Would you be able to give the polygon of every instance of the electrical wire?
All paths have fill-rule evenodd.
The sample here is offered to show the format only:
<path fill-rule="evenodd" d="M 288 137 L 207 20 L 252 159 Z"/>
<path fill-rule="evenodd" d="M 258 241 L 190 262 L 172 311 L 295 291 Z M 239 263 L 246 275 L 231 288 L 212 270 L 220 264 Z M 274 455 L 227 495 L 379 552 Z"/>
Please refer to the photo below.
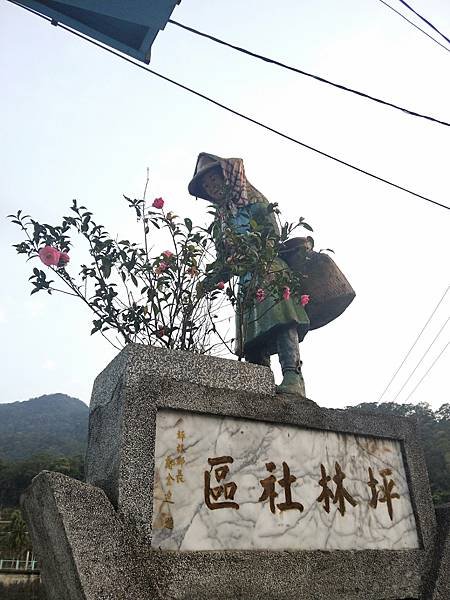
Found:
<path fill-rule="evenodd" d="M 366 175 L 371 178 L 382 182 L 392 187 L 403 191 L 432 204 L 439 206 L 450 211 L 450 207 L 368 171 L 314 147 L 275 129 L 216 100 L 208 96 L 155 71 L 144 65 L 136 62 L 127 56 L 123 55 L 117 51 L 94 40 L 56 21 L 13 0 L 8 0 L 9 2 L 37 15 L 49 22 L 60 27 L 64 30 L 113 55 L 146 72 L 151 74 L 215 105 L 232 114 L 241 118 L 296 144 L 358 172 Z"/>
<path fill-rule="evenodd" d="M 433 317 L 436 312 L 444 299 L 450 288 L 450 284 L 445 290 L 422 329 L 421 330 L 399 366 L 392 376 L 381 395 L 378 398 L 377 402 L 380 402 L 382 398 L 385 394 L 402 367 L 405 363 L 420 338 Z"/>
<path fill-rule="evenodd" d="M 441 333 L 449 321 L 450 317 L 449 316 L 441 327 L 436 335 L 426 350 L 423 354 L 414 368 L 396 395 L 391 402 L 394 402 L 406 386 L 409 381 L 416 371 L 417 369 L 423 361 L 425 357 L 438 338 Z"/>
<path fill-rule="evenodd" d="M 450 123 L 431 116 L 416 112 L 390 102 L 332 81 L 320 76 L 286 64 L 274 59 L 272 59 L 244 48 L 230 43 L 214 36 L 200 31 L 171 19 L 167 23 L 169 23 L 194 34 L 257 59 L 269 63 L 327 84 L 344 91 L 349 92 L 383 105 L 396 109 L 409 115 L 421 118 L 450 127 Z"/>
<path fill-rule="evenodd" d="M 399 0 L 401 3 L 417 16 L 436 32 L 444 39 L 446 40 L 446 42 L 450 43 L 450 39 L 440 31 L 428 20 L 419 13 L 411 6 L 404 0 Z"/>
<path fill-rule="evenodd" d="M 448 343 L 446 344 L 438 355 L 425 373 L 410 393 L 405 400 L 404 403 L 405 405 L 408 400 L 414 393 L 422 382 L 432 369 L 450 344 L 450 342 L 446 342 Z"/>
<path fill-rule="evenodd" d="M 450 52 L 450 49 L 448 48 L 412 21 L 385 1 L 386 0 L 379 0 L 381 3 L 394 12 L 414 27 L 433 41 L 437 44 L 442 48 L 448 52 Z"/>

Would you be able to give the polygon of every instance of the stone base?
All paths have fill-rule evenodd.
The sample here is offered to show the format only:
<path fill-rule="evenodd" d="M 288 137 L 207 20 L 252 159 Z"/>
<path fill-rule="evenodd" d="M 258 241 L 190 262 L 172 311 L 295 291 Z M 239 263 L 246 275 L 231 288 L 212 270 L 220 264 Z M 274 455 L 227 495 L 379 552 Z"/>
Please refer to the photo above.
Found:
<path fill-rule="evenodd" d="M 131 560 L 132 552 L 123 526 L 103 491 L 58 473 L 44 471 L 36 477 L 22 499 L 22 506 L 29 528 L 33 544 L 41 566 L 41 576 L 49 600 L 108 600 L 152 598 L 149 586 L 142 581 L 141 565 Z"/>
<path fill-rule="evenodd" d="M 36 553 L 42 566 L 41 574 L 50 600 L 418 600 L 448 600 L 448 532 L 443 535 L 437 553 L 435 549 L 435 519 L 424 459 L 413 420 L 328 409 L 285 395 L 276 395 L 272 374 L 268 368 L 189 353 L 131 345 L 122 351 L 95 381 L 90 409 L 89 444 L 86 465 L 88 483 L 82 483 L 57 473 L 44 472 L 37 476 L 24 496 L 23 507 Z M 366 436 L 394 441 L 401 449 L 408 486 L 401 495 L 410 497 L 417 534 L 415 546 L 386 546 L 376 550 L 366 544 L 364 550 L 351 543 L 332 550 L 323 545 L 276 550 L 268 537 L 263 549 L 207 549 L 203 546 L 170 551 L 154 545 L 153 501 L 160 492 L 155 470 L 157 423 L 166 410 L 198 415 L 200 419 L 242 419 L 247 423 L 236 435 L 265 423 L 284 431 L 292 428 L 331 436 Z M 203 434 L 195 436 L 186 428 L 186 448 L 175 451 L 187 459 L 184 475 L 202 491 L 202 477 L 189 479 L 190 449 L 200 447 Z M 282 454 L 272 459 L 280 465 L 291 441 L 282 444 Z M 251 500 L 258 505 L 259 474 Z M 358 505 L 368 507 L 368 483 L 364 483 L 365 497 Z M 223 527 L 230 529 L 226 513 L 220 513 Z M 334 504 L 332 514 L 323 518 L 341 519 Z M 211 506 L 201 496 L 199 511 Z M 442 516 L 441 529 L 448 526 L 448 517 Z M 205 453 L 204 462 L 210 458 L 225 455 Z M 439 563 L 430 577 L 431 564 Z M 190 498 L 190 488 L 186 485 L 186 498 Z M 270 519 L 275 517 L 264 507 Z M 305 539 L 296 533 L 296 540 Z M 392 531 L 388 520 L 386 530 Z"/>
<path fill-rule="evenodd" d="M 125 528 L 105 494 L 98 488 L 72 479 L 58 473 L 43 472 L 35 478 L 23 500 L 23 508 L 29 524 L 34 546 L 42 566 L 42 576 L 49 600 L 238 600 L 299 600 L 393 600 L 417 598 L 418 579 L 412 553 L 382 551 L 304 552 L 237 551 L 195 552 L 173 552 L 152 550 L 138 534 Z"/>
<path fill-rule="evenodd" d="M 450 503 L 436 508 L 437 526 L 437 538 L 435 554 L 433 558 L 432 567 L 429 579 L 429 589 L 428 596 L 434 600 L 448 600 L 450 597 Z"/>

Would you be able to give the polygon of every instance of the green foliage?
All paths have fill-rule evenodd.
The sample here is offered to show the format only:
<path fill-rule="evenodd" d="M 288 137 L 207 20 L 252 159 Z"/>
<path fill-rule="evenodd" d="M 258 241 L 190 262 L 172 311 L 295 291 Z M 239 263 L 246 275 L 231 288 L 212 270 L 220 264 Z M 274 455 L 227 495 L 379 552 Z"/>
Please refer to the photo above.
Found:
<path fill-rule="evenodd" d="M 0 582 L 0 597 L 9 600 L 46 600 L 47 598 L 43 585 L 37 578 L 28 582 L 11 584 L 4 585 Z"/>
<path fill-rule="evenodd" d="M 16 510 L 12 512 L 9 530 L 7 534 L 7 546 L 11 556 L 17 559 L 21 559 L 31 548 L 31 544 L 27 530 L 27 527 L 20 510 Z"/>
<path fill-rule="evenodd" d="M 53 456 L 71 456 L 84 453 L 86 448 L 89 410 L 86 404 L 77 399 L 61 394 L 47 395 L 24 402 L 19 402 L 0 404 L 0 459 L 7 459 L 12 460 L 25 459 L 36 454 L 45 454 Z"/>
<path fill-rule="evenodd" d="M 213 244 L 206 229 L 194 225 L 190 219 L 180 220 L 176 215 L 165 211 L 156 200 L 149 210 L 145 199 L 133 199 L 125 196 L 126 201 L 135 214 L 142 233 L 142 244 L 111 236 L 102 225 L 94 221 L 93 214 L 74 200 L 68 216 L 64 216 L 60 225 L 54 226 L 40 223 L 21 211 L 8 217 L 20 228 L 26 240 L 14 245 L 16 251 L 30 259 L 39 258 L 39 250 L 49 246 L 59 252 L 67 253 L 72 248 L 74 237 L 80 237 L 86 244 L 91 260 L 88 264 L 81 264 L 78 276 L 64 259 L 47 267 L 51 280 L 43 269 L 34 268 L 30 280 L 33 286 L 32 293 L 43 291 L 64 293 L 83 301 L 93 312 L 91 334 L 99 332 L 113 345 L 118 348 L 130 342 L 136 342 L 203 353 L 212 351 L 218 342 L 212 316 L 226 299 L 213 294 L 198 294 L 198 284 L 205 272 L 206 261 L 213 250 Z M 154 251 L 155 235 L 165 239 L 168 249 L 162 252 Z M 63 283 L 63 289 L 55 286 L 58 279 Z"/>
<path fill-rule="evenodd" d="M 443 404 L 435 413 L 427 403 L 411 404 L 400 404 L 389 402 L 391 403 L 362 403 L 354 407 L 349 408 L 377 414 L 382 413 L 405 417 L 411 417 L 417 419 L 426 461 L 432 494 L 435 504 L 450 502 L 450 404 Z"/>
<path fill-rule="evenodd" d="M 14 245 L 17 253 L 25 255 L 28 260 L 38 258 L 40 250 L 50 247 L 50 252 L 66 254 L 42 270 L 34 266 L 30 280 L 33 287 L 31 292 L 64 293 L 83 301 L 93 312 L 91 335 L 98 332 L 117 348 L 131 342 L 135 342 L 202 353 L 210 353 L 224 346 L 232 353 L 231 342 L 218 325 L 218 311 L 229 302 L 238 314 L 238 320 L 243 323 L 243 315 L 256 302 L 258 286 L 265 285 L 264 294 L 281 302 L 286 289 L 300 297 L 303 276 L 288 269 L 274 268 L 281 245 L 300 227 L 313 231 L 302 217 L 294 224 L 277 222 L 280 212 L 276 204 L 263 205 L 263 214 L 249 215 L 245 229 L 232 222 L 232 214 L 221 206 L 209 209 L 215 220 L 208 228 L 195 226 L 190 218 L 179 219 L 174 213 L 164 211 L 164 201 L 160 198 L 155 200 L 149 210 L 145 197 L 134 199 L 124 196 L 141 229 L 142 240 L 140 244 L 110 235 L 101 224 L 94 221 L 93 213 L 73 200 L 69 215 L 63 217 L 60 226 L 40 223 L 20 210 L 8 218 L 20 228 L 25 239 Z M 86 244 L 91 260 L 88 264 L 81 264 L 79 274 L 75 276 L 67 254 L 73 246 L 75 237 L 81 238 Z M 165 238 L 168 249 L 162 252 L 154 250 L 155 242 Z M 64 284 L 61 290 L 54 282 L 59 280 Z"/>
<path fill-rule="evenodd" d="M 238 335 L 241 341 L 246 337 L 245 329 L 252 322 L 245 318 L 256 302 L 261 302 L 269 296 L 272 300 L 266 311 L 270 310 L 279 302 L 292 296 L 299 302 L 304 291 L 304 275 L 296 270 L 292 270 L 283 262 L 279 260 L 280 252 L 284 245 L 300 227 L 312 231 L 311 226 L 301 217 L 297 223 L 281 223 L 279 216 L 280 212 L 275 203 L 267 205 L 261 203 L 240 208 L 238 216 L 222 205 L 211 207 L 210 214 L 214 214 L 214 220 L 208 229 L 215 242 L 217 252 L 216 261 L 207 265 L 207 275 L 202 284 L 205 291 L 212 290 L 219 282 L 228 284 L 224 290 L 237 315 L 237 322 L 242 329 Z M 240 357 L 244 354 L 241 346 L 237 351 Z M 261 318 L 266 312 L 262 312 L 257 318 Z"/>
<path fill-rule="evenodd" d="M 24 460 L 12 461 L 0 460 L 0 506 L 7 507 L 18 507 L 21 495 L 30 484 L 33 478 L 39 473 L 44 470 L 56 471 L 80 480 L 84 480 L 84 460 L 81 455 L 72 457 L 54 456 L 42 453 L 30 457 Z"/>

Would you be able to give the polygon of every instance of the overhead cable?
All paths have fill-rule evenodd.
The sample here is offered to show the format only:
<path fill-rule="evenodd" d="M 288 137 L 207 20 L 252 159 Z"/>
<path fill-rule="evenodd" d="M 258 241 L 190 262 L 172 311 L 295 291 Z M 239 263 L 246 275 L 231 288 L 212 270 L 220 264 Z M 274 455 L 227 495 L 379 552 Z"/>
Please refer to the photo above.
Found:
<path fill-rule="evenodd" d="M 115 56 L 148 73 L 149 73 L 215 105 L 232 114 L 241 118 L 296 144 L 358 172 L 366 175 L 371 178 L 382 182 L 392 187 L 403 191 L 411 195 L 448 210 L 450 210 L 450 207 L 368 171 L 314 147 L 275 129 L 222 103 L 170 78 L 159 73 L 142 64 L 136 62 L 127 56 L 123 55 L 115 50 L 100 43 L 68 27 L 63 24 L 57 23 L 53 20 L 12 0 L 7 0 L 39 16 L 54 25 L 59 25 L 62 29 Z"/>
<path fill-rule="evenodd" d="M 445 327 L 449 321 L 450 317 L 449 316 L 441 327 L 436 335 L 426 350 L 423 354 L 414 368 L 394 398 L 393 398 L 392 402 L 394 402 L 406 386 L 409 381 L 425 358 L 431 348 L 434 344 Z"/>
<path fill-rule="evenodd" d="M 450 342 L 446 342 L 448 343 L 446 344 L 425 373 L 410 393 L 405 400 L 404 403 L 406 403 L 411 396 L 412 396 L 419 386 L 435 365 L 439 359 L 443 354 L 450 344 Z"/>
<path fill-rule="evenodd" d="M 442 48 L 448 52 L 450 52 L 449 48 L 437 40 L 432 36 L 404 15 L 389 4 L 384 0 L 379 0 L 381 3 L 394 12 L 410 24 L 437 44 Z"/>
<path fill-rule="evenodd" d="M 436 32 L 444 39 L 446 40 L 446 42 L 450 43 L 450 39 L 445 35 L 438 29 L 427 19 L 424 17 L 419 13 L 411 6 L 404 0 L 398 0 L 406 7 L 423 21 Z"/>
<path fill-rule="evenodd" d="M 288 70 L 305 76 L 327 84 L 344 91 L 352 93 L 359 96 L 389 107 L 396 109 L 412 116 L 418 117 L 450 127 L 450 123 L 431 116 L 420 113 L 395 104 L 390 102 L 332 81 L 320 76 L 286 64 L 274 59 L 267 57 L 244 48 L 230 43 L 214 36 L 200 31 L 171 19 L 169 19 L 169 23 L 192 33 L 210 40 L 214 42 L 270 64 L 272 64 Z"/>
<path fill-rule="evenodd" d="M 380 402 L 383 397 L 409 356 L 419 340 L 428 325 L 441 304 L 444 299 L 450 288 L 450 284 L 445 290 L 443 294 L 430 315 L 425 324 L 421 330 L 399 366 L 392 376 L 381 395 L 378 398 L 377 402 Z"/>

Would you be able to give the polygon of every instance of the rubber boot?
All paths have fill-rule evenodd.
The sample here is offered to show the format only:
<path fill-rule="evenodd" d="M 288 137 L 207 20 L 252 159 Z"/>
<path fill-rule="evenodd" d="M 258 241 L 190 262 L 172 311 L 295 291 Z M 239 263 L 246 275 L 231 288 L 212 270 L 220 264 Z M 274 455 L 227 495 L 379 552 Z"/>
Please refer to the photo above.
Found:
<path fill-rule="evenodd" d="M 279 361 L 282 369 L 283 377 L 281 385 L 277 386 L 277 393 L 290 394 L 306 397 L 304 381 L 301 371 L 301 365 L 298 334 L 296 325 L 291 325 L 286 327 L 281 328 L 277 337 L 277 346 Z"/>

